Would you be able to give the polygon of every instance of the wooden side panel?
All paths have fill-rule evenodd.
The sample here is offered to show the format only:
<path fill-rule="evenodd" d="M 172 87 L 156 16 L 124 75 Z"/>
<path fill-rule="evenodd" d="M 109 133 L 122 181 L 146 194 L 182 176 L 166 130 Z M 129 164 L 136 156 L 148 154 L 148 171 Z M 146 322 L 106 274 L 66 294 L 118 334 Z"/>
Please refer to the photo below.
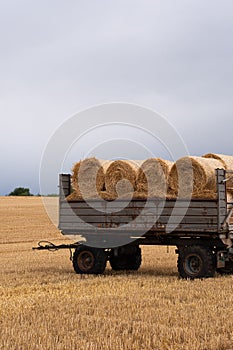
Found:
<path fill-rule="evenodd" d="M 80 234 L 84 233 L 88 231 L 97 233 L 104 229 L 113 229 L 118 232 L 130 231 L 134 233 L 147 231 L 151 234 L 157 235 L 166 234 L 166 224 L 175 226 L 173 233 L 189 233 L 194 236 L 209 233 L 218 233 L 225 219 L 227 210 L 226 203 L 226 193 L 225 184 L 223 180 L 226 177 L 223 169 L 216 170 L 218 185 L 218 200 L 212 200 L 204 199 L 202 200 L 194 199 L 190 201 L 184 200 L 178 200 L 178 207 L 176 199 L 170 199 L 165 201 L 161 199 L 137 200 L 133 200 L 129 203 L 126 199 L 110 202 L 102 200 L 89 200 L 88 203 L 84 201 L 67 202 L 65 197 L 70 194 L 70 174 L 64 174 L 60 175 L 60 190 L 59 225 L 60 230 L 65 234 L 69 232 Z M 176 209 L 174 213 L 173 210 L 176 204 Z"/>
<path fill-rule="evenodd" d="M 95 230 L 99 228 L 117 228 L 118 230 L 145 231 L 153 231 L 156 235 L 156 231 L 165 233 L 167 223 L 176 225 L 177 218 L 184 213 L 183 207 L 176 211 L 176 216 L 171 216 L 172 211 L 176 201 L 167 201 L 161 205 L 161 201 L 151 201 L 151 203 L 147 209 L 143 208 L 143 203 L 145 206 L 145 201 L 132 201 L 123 209 L 121 209 L 124 204 L 121 200 L 114 203 L 114 212 L 106 213 L 111 208 L 107 208 L 108 203 L 104 202 L 93 202 L 94 208 L 83 202 L 71 202 L 61 201 L 60 212 L 60 224 L 59 228 L 65 233 L 66 230 L 76 230 L 81 233 L 87 230 Z M 186 212 L 181 221 L 176 227 L 176 231 L 189 231 L 194 233 L 201 232 L 217 232 L 218 219 L 217 202 L 213 200 L 204 202 L 195 200 L 190 202 Z M 184 209 L 187 202 L 182 202 Z M 116 211 L 117 207 L 122 210 Z"/>

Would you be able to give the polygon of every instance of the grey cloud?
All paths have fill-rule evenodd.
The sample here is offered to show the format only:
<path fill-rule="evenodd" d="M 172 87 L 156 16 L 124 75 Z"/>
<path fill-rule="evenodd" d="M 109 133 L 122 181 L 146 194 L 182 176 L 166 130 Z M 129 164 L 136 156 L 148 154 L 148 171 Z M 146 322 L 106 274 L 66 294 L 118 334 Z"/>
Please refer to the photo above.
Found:
<path fill-rule="evenodd" d="M 190 152 L 198 154 L 209 151 L 233 153 L 231 131 L 233 124 L 232 112 L 233 108 L 233 47 L 231 43 L 233 28 L 233 3 L 225 0 L 186 1 L 182 0 L 170 1 L 134 0 L 126 1 L 70 1 L 30 2 L 25 0 L 20 2 L 14 1 L 2 2 L 0 6 L 0 78 L 1 148 L 7 151 L 1 157 L 1 163 L 6 172 L 0 190 L 3 195 L 9 187 L 19 185 L 27 179 L 31 169 L 34 179 L 31 183 L 36 190 L 38 184 L 37 172 L 42 151 L 49 137 L 62 121 L 78 110 L 97 103 L 113 101 L 128 101 L 154 108 L 166 116 L 178 130 L 188 145 Z M 8 165 L 24 158 L 25 148 L 28 152 L 26 161 L 29 165 L 27 170 L 10 179 Z"/>

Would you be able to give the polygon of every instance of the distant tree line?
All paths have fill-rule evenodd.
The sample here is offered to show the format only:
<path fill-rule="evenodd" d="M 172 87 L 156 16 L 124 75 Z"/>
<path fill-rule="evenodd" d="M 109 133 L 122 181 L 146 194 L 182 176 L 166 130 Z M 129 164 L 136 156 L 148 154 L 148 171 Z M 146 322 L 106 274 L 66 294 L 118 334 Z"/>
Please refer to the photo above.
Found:
<path fill-rule="evenodd" d="M 8 194 L 8 196 L 33 196 L 33 194 L 31 193 L 29 188 L 19 187 L 18 187 L 13 190 L 13 191 Z M 53 194 L 53 193 L 45 195 L 42 195 L 38 193 L 36 196 L 41 196 L 56 197 L 59 195 L 57 194 Z"/>
<path fill-rule="evenodd" d="M 20 187 L 15 188 L 11 193 L 10 191 L 9 196 L 32 196 L 34 195 L 30 193 L 30 189 L 28 188 Z"/>

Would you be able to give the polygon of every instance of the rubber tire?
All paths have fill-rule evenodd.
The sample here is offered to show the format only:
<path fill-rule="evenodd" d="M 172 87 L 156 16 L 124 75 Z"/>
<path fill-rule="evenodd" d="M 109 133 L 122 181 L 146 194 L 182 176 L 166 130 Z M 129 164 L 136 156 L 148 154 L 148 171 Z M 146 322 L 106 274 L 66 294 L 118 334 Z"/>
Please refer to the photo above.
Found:
<path fill-rule="evenodd" d="M 216 272 L 222 275 L 229 275 L 233 274 L 233 268 L 228 269 L 224 268 L 219 268 L 215 270 L 217 271 Z"/>
<path fill-rule="evenodd" d="M 200 278 L 213 277 L 215 273 L 216 269 L 216 258 L 212 251 L 210 247 L 196 246 L 188 246 L 186 247 L 182 247 L 179 251 L 177 266 L 178 268 L 179 274 L 181 278 L 190 279 Z M 195 272 L 195 262 L 200 263 L 200 268 L 198 265 Z"/>
<path fill-rule="evenodd" d="M 77 247 L 73 255 L 73 267 L 76 273 L 79 274 L 102 274 L 104 271 L 106 267 L 107 258 L 104 249 L 85 246 L 81 245 L 82 246 Z"/>
<path fill-rule="evenodd" d="M 141 252 L 141 248 L 138 247 L 136 253 L 128 255 L 124 254 L 116 256 L 111 256 L 109 260 L 111 266 L 113 270 L 117 271 L 124 270 L 133 270 L 135 271 L 139 269 L 141 265 L 142 259 Z"/>
<path fill-rule="evenodd" d="M 224 275 L 228 275 L 233 274 L 233 261 L 229 262 L 226 262 L 226 266 L 223 268 L 217 268 L 216 270 L 219 274 Z"/>

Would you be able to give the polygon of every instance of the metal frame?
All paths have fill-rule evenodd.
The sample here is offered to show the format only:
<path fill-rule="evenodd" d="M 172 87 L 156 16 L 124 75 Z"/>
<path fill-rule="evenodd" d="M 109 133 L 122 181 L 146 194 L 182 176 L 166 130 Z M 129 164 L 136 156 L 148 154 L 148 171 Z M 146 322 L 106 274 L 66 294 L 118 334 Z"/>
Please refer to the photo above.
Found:
<path fill-rule="evenodd" d="M 225 179 L 226 171 L 223 169 L 216 169 L 217 190 L 218 206 L 218 231 L 221 232 L 224 228 L 225 221 L 226 215 L 227 204 L 226 195 L 226 183 Z"/>

